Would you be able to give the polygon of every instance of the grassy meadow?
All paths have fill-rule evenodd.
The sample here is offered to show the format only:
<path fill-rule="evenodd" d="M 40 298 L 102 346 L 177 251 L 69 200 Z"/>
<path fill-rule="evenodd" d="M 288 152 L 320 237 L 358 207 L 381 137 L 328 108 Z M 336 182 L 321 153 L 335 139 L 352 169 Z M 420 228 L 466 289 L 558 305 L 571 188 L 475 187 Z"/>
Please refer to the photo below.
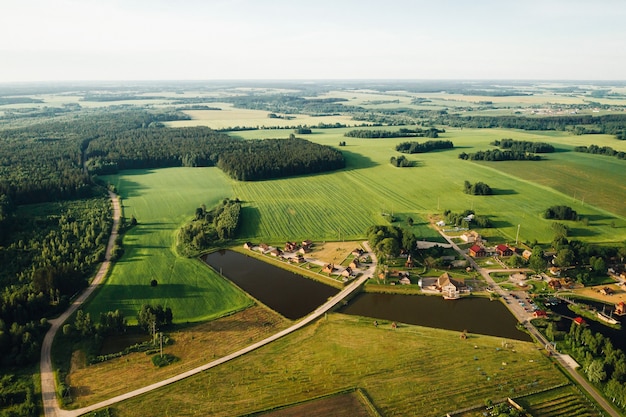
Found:
<path fill-rule="evenodd" d="M 115 405 L 112 410 L 119 417 L 154 415 L 169 416 L 197 416 L 201 415 L 224 416 L 241 415 L 283 404 L 290 404 L 351 388 L 361 388 L 381 414 L 387 416 L 440 416 L 458 409 L 481 404 L 488 398 L 495 400 L 509 396 L 515 397 L 564 384 L 568 381 L 533 343 L 517 342 L 507 349 L 502 349 L 502 339 L 488 336 L 471 335 L 467 340 L 461 340 L 457 332 L 403 325 L 394 330 L 387 321 L 374 328 L 369 319 L 330 313 L 327 318 L 249 354 L 175 384 Z"/>
<path fill-rule="evenodd" d="M 180 226 L 194 216 L 195 208 L 205 203 L 209 208 L 222 198 L 231 196 L 231 182 L 216 168 L 177 169 L 172 168 L 152 171 L 128 171 L 118 176 L 105 178 L 116 186 L 122 198 L 124 216 L 130 218 L 132 214 L 138 219 L 138 225 L 130 229 L 124 236 L 125 254 L 114 266 L 106 282 L 86 309 L 94 317 L 98 317 L 100 312 L 119 309 L 132 321 L 142 304 L 158 304 L 172 308 L 175 322 L 196 321 L 213 318 L 250 305 L 252 301 L 241 291 L 197 260 L 179 257 L 174 250 L 175 236 Z M 159 282 L 156 287 L 149 286 L 153 278 Z"/>

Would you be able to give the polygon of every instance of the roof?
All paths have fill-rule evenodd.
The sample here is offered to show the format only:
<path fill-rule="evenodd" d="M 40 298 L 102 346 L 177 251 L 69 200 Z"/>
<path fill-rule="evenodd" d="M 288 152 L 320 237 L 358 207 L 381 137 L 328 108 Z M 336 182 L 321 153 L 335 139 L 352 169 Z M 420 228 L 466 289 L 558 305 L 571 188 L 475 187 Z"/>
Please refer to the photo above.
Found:
<path fill-rule="evenodd" d="M 583 318 L 581 317 L 576 317 L 574 320 L 575 323 L 581 325 L 579 324 L 584 324 L 585 322 Z"/>
<path fill-rule="evenodd" d="M 461 279 L 454 279 L 446 272 L 444 272 L 437 280 L 437 284 L 439 287 L 443 287 L 447 285 L 451 284 L 457 288 L 464 287 L 465 287 L 464 281 Z"/>
<path fill-rule="evenodd" d="M 470 247 L 470 250 L 476 253 L 477 252 L 485 250 L 480 246 L 478 245 L 472 245 L 474 246 Z"/>
<path fill-rule="evenodd" d="M 496 250 L 504 252 L 505 251 L 509 251 L 510 249 L 507 245 L 501 244 L 500 244 L 496 246 Z"/>

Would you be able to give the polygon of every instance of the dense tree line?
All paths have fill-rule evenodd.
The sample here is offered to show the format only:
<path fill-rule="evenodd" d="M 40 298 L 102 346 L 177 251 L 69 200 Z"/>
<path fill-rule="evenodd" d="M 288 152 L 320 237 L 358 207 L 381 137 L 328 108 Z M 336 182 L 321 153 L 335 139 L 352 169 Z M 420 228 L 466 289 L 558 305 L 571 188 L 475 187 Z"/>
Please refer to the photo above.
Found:
<path fill-rule="evenodd" d="M 420 137 L 437 138 L 441 131 L 435 128 L 423 130 L 419 128 L 410 129 L 406 128 L 400 128 L 399 130 L 395 131 L 377 129 L 373 130 L 362 129 L 352 130 L 345 133 L 344 136 L 358 138 L 387 138 L 410 137 Z"/>
<path fill-rule="evenodd" d="M 569 332 L 565 334 L 564 339 L 568 346 L 572 355 L 582 366 L 583 371 L 589 381 L 600 386 L 605 396 L 622 410 L 626 410 L 626 354 L 621 350 L 614 347 L 611 340 L 598 333 L 593 333 L 589 328 L 572 323 Z M 561 338 L 558 335 L 552 338 Z"/>
<path fill-rule="evenodd" d="M 578 146 L 574 148 L 574 151 L 578 152 L 594 154 L 609 156 L 613 156 L 619 159 L 626 159 L 626 152 L 621 151 L 617 151 L 610 147 L 606 146 L 600 147 L 594 144 L 587 146 Z"/>
<path fill-rule="evenodd" d="M 186 256 L 193 256 L 213 246 L 223 244 L 226 240 L 234 237 L 240 222 L 241 204 L 239 200 L 224 199 L 221 203 L 211 210 L 207 211 L 204 206 L 197 208 L 195 214 L 195 218 L 190 222 L 181 227 L 179 231 L 177 248 L 180 253 Z"/>
<path fill-rule="evenodd" d="M 405 142 L 401 143 L 396 146 L 396 150 L 400 152 L 409 154 L 430 152 L 431 151 L 441 149 L 452 149 L 454 146 L 452 142 L 448 140 L 437 140 L 435 141 L 427 141 L 423 143 L 415 142 Z"/>
<path fill-rule="evenodd" d="M 331 97 L 323 98 L 307 98 L 291 94 L 269 94 L 267 95 L 260 95 L 240 96 L 228 98 L 220 98 L 220 101 L 224 101 L 233 103 L 235 107 L 250 109 L 263 110 L 275 113 L 292 114 L 306 114 L 318 116 L 324 116 L 335 115 L 346 112 L 363 111 L 364 109 L 360 107 L 342 104 L 348 99 Z"/>
<path fill-rule="evenodd" d="M 486 216 L 477 216 L 473 210 L 466 210 L 461 213 L 455 213 L 445 209 L 444 213 L 445 222 L 452 225 L 469 229 L 472 222 L 477 226 L 483 228 L 488 228 L 492 226 L 491 220 Z"/>
<path fill-rule="evenodd" d="M 446 114 L 431 120 L 432 123 L 441 124 L 457 127 L 480 128 L 498 128 L 532 130 L 552 130 L 563 131 L 568 130 L 578 133 L 586 133 L 611 134 L 622 140 L 626 139 L 626 115 L 620 114 L 615 114 L 599 116 L 585 115 L 537 117 L 512 116 L 455 116 Z M 585 126 L 582 130 L 575 128 L 579 128 Z"/>
<path fill-rule="evenodd" d="M 520 161 L 536 161 L 541 160 L 540 156 L 522 151 L 505 150 L 493 149 L 495 150 L 478 151 L 474 153 L 467 153 L 463 152 L 458 155 L 459 159 L 477 161 L 477 160 L 490 161 L 509 161 L 513 160 Z"/>
<path fill-rule="evenodd" d="M 510 139 L 503 139 L 499 140 L 496 140 L 490 144 L 497 146 L 503 149 L 509 149 L 515 151 L 530 153 L 551 153 L 555 151 L 555 148 L 551 145 L 544 142 L 540 142 L 522 141 Z"/>
<path fill-rule="evenodd" d="M 545 219 L 568 220 L 578 220 L 578 216 L 577 212 L 568 206 L 562 205 L 555 205 L 550 207 L 545 210 L 543 215 Z"/>
<path fill-rule="evenodd" d="M 291 139 L 279 139 L 253 140 L 238 143 L 238 147 L 233 147 L 229 150 L 220 154 L 217 166 L 230 176 L 238 180 L 246 181 L 263 180 L 288 176 L 309 174 L 345 168 L 345 160 L 341 152 L 335 149 L 298 138 Z"/>
<path fill-rule="evenodd" d="M 477 182 L 473 184 L 466 180 L 464 183 L 464 193 L 472 195 L 492 195 L 493 193 L 492 189 L 485 183 L 481 182 Z"/>

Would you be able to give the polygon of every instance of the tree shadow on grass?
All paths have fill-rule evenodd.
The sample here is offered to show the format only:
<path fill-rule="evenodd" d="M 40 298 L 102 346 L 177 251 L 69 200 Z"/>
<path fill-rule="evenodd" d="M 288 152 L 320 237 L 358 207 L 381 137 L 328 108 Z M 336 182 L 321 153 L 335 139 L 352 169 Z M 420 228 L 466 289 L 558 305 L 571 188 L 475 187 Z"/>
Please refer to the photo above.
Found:
<path fill-rule="evenodd" d="M 352 152 L 342 149 L 341 151 L 346 161 L 346 166 L 345 170 L 361 169 L 374 167 L 378 165 L 377 163 L 373 161 L 369 158 L 360 154 Z"/>
<path fill-rule="evenodd" d="M 514 195 L 518 194 L 518 192 L 512 189 L 504 189 L 492 188 L 492 195 Z"/>
<path fill-rule="evenodd" d="M 588 228 L 570 228 L 569 230 L 568 237 L 586 237 L 597 236 L 599 233 L 595 231 Z"/>
<path fill-rule="evenodd" d="M 261 219 L 261 215 L 259 209 L 255 207 L 243 206 L 241 209 L 241 215 L 242 223 L 238 235 L 239 238 L 247 238 L 253 236 L 257 236 L 259 231 L 259 227 Z"/>

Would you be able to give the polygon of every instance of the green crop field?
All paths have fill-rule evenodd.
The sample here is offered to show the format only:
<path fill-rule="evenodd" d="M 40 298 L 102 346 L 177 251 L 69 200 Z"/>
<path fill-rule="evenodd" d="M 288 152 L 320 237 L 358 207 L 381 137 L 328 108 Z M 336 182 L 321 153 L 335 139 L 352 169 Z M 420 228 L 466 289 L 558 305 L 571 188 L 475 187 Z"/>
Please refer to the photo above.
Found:
<path fill-rule="evenodd" d="M 197 207 L 204 203 L 210 208 L 220 199 L 231 195 L 230 181 L 217 168 L 199 168 L 193 169 L 174 168 L 152 171 L 131 171 L 106 179 L 115 184 L 123 198 L 122 203 L 125 217 L 135 216 L 140 223 L 124 235 L 125 252 L 120 261 L 116 262 L 107 281 L 87 308 L 93 317 L 98 317 L 100 312 L 119 309 L 132 319 L 143 304 L 150 303 L 172 308 L 175 322 L 197 321 L 216 317 L 251 304 L 251 300 L 246 295 L 198 261 L 177 256 L 174 250 L 175 234 L 180 226 L 191 218 Z M 152 279 L 158 280 L 158 287 L 149 286 Z"/>
<path fill-rule="evenodd" d="M 183 416 L 203 415 L 222 416 L 242 415 L 284 404 L 291 404 L 346 389 L 362 388 L 382 415 L 402 415 L 439 416 L 467 407 L 483 404 L 487 398 L 496 399 L 510 396 L 514 397 L 564 384 L 566 379 L 533 343 L 517 342 L 507 349 L 502 349 L 502 338 L 473 335 L 461 341 L 457 332 L 403 325 L 393 330 L 388 322 L 381 322 L 378 328 L 371 325 L 371 319 L 332 314 L 316 323 L 245 356 L 167 387 L 113 406 L 114 415 L 122 417 L 146 415 Z"/>
<path fill-rule="evenodd" d="M 337 173 L 256 183 L 237 183 L 233 185 L 235 194 L 248 202 L 247 211 L 250 215 L 244 228 L 244 236 L 257 239 L 278 240 L 301 237 L 321 239 L 358 238 L 370 224 L 385 222 L 381 212 L 392 213 L 403 220 L 410 216 L 422 225 L 414 230 L 419 237 L 428 238 L 434 234 L 425 228 L 425 219 L 446 209 L 457 211 L 472 209 L 491 218 L 498 229 L 481 231 L 486 236 L 501 241 L 513 242 L 520 224 L 520 240 L 550 242 L 552 238 L 551 221 L 543 219 L 541 215 L 546 208 L 559 204 L 569 205 L 590 222 L 586 226 L 583 222 L 571 223 L 572 237 L 595 242 L 620 242 L 626 239 L 626 209 L 622 203 L 626 198 L 626 162 L 614 158 L 563 151 L 548 155 L 545 161 L 477 162 L 458 160 L 460 151 L 470 152 L 490 148 L 489 143 L 496 139 L 511 138 L 522 140 L 547 141 L 564 150 L 571 150 L 573 145 L 584 143 L 610 144 L 616 149 L 626 149 L 626 144 L 606 136 L 573 137 L 563 134 L 544 135 L 500 129 L 451 130 L 440 137 L 454 141 L 456 149 L 406 156 L 417 163 L 415 168 L 394 168 L 389 162 L 390 157 L 399 155 L 394 146 L 407 139 L 368 139 L 346 138 L 342 134 L 350 129 L 316 130 L 306 138 L 335 147 L 342 140 L 348 145 L 340 148 L 347 158 L 347 168 Z M 485 182 L 495 190 L 495 196 L 467 196 L 462 190 L 464 180 Z M 236 133 L 243 138 L 276 137 L 285 132 L 251 131 Z"/>

